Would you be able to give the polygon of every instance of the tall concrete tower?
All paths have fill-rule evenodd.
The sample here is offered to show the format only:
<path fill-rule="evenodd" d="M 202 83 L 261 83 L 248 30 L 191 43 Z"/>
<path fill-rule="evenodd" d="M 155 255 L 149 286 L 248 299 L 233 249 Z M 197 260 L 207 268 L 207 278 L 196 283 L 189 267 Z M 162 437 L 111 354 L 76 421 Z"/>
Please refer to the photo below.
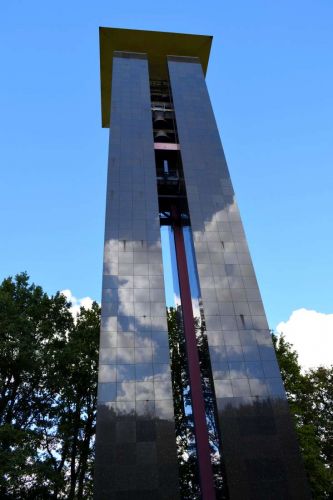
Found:
<path fill-rule="evenodd" d="M 95 495 L 96 500 L 121 500 L 199 498 L 206 500 L 217 498 L 237 500 L 308 499 L 309 494 L 283 386 L 241 220 L 205 81 L 212 37 L 119 29 L 100 28 L 102 125 L 110 129 L 106 208 L 96 454 Z M 166 301 L 169 286 L 174 286 L 176 301 L 172 308 Z"/>

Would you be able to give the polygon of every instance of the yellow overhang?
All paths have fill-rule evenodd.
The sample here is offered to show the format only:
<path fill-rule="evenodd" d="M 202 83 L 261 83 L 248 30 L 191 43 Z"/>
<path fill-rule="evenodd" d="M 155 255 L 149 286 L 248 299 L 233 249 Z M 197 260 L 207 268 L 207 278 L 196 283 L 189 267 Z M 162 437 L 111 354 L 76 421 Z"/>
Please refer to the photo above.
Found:
<path fill-rule="evenodd" d="M 206 74 L 212 40 L 212 36 L 136 30 L 99 27 L 100 47 L 101 100 L 102 122 L 102 127 L 109 127 L 110 119 L 112 68 L 113 52 L 118 51 L 146 53 L 148 57 L 149 63 L 150 78 L 158 80 L 167 78 L 167 69 L 166 58 L 168 55 L 193 57 L 199 58 L 205 75 Z"/>

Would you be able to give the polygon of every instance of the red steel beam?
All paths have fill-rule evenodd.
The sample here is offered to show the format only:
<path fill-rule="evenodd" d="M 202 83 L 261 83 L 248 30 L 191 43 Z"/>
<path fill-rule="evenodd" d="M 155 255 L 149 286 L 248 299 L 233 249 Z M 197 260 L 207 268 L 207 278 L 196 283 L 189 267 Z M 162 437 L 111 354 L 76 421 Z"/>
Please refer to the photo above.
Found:
<path fill-rule="evenodd" d="M 209 442 L 209 437 L 206 419 L 205 407 L 202 386 L 199 359 L 196 337 L 189 278 L 186 257 L 184 239 L 179 217 L 177 211 L 176 207 L 172 207 L 172 215 L 175 243 L 181 301 L 183 315 L 184 331 L 185 335 L 191 395 L 198 460 L 201 492 L 202 496 L 202 500 L 216 500 Z"/>

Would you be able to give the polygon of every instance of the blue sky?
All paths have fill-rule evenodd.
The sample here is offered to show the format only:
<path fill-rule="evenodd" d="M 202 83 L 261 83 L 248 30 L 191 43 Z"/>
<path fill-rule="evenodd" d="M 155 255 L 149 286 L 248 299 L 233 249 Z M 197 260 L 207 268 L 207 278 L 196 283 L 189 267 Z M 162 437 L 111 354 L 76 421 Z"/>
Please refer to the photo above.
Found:
<path fill-rule="evenodd" d="M 80 1 L 56 2 L 11 0 L 1 3 L 0 14 L 0 166 L 1 170 L 0 199 L 1 221 L 0 278 L 25 270 L 51 294 L 60 289 L 70 289 L 76 297 L 88 296 L 100 300 L 108 132 L 100 127 L 100 104 L 98 26 L 104 26 L 211 34 L 214 38 L 207 81 L 271 328 L 283 321 L 287 321 L 292 312 L 303 308 L 330 316 L 333 312 L 332 290 L 333 276 L 332 256 L 333 238 L 332 224 L 333 94 L 333 4 L 331 0 L 313 1 L 262 0 L 225 2 L 208 0 L 204 2 L 169 0 L 166 4 L 149 1 L 133 2 Z"/>

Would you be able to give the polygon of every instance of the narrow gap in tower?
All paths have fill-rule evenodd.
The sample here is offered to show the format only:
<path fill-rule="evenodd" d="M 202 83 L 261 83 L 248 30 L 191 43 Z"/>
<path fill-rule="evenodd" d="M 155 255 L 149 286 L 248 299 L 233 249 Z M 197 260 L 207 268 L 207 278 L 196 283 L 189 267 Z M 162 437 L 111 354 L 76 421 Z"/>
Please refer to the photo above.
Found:
<path fill-rule="evenodd" d="M 183 206 L 183 216 L 186 217 L 187 210 L 184 186 L 179 151 L 172 149 L 178 140 L 176 133 L 173 110 L 170 98 L 169 88 L 167 82 L 151 82 L 152 119 L 155 148 L 156 172 L 159 200 L 163 265 L 170 351 L 175 421 L 176 440 L 180 477 L 181 498 L 199 500 L 201 496 L 199 480 L 198 462 L 189 378 L 182 311 L 174 236 L 171 218 L 171 206 L 176 203 Z"/>
<path fill-rule="evenodd" d="M 170 347 L 172 362 L 172 374 L 175 408 L 177 443 L 181 478 L 182 498 L 196 499 L 201 497 L 199 481 L 198 462 L 188 368 L 180 294 L 172 215 L 173 208 L 178 212 L 184 240 L 190 285 L 200 367 L 202 388 L 205 401 L 205 411 L 215 488 L 217 498 L 222 499 L 226 498 L 225 475 L 222 471 L 219 436 L 217 425 L 217 413 L 208 346 L 205 330 L 205 324 L 194 252 L 182 165 L 178 142 L 177 130 L 168 82 L 151 82 L 152 117 L 155 148 L 156 169 L 160 212 L 163 265 L 165 281 Z"/>
<path fill-rule="evenodd" d="M 226 484 L 224 463 L 220 451 L 222 448 L 218 426 L 216 401 L 208 343 L 203 305 L 202 300 L 198 275 L 191 226 L 184 226 L 183 230 L 187 263 L 189 274 L 193 313 L 195 322 L 197 343 L 198 348 L 203 389 L 205 401 L 206 419 L 209 435 L 210 442 L 211 456 L 216 493 L 216 497 L 221 500 L 228 498 L 227 488 Z"/>
<path fill-rule="evenodd" d="M 168 82 L 162 81 L 151 81 L 150 85 L 151 91 L 151 100 L 152 110 L 153 126 L 154 142 L 162 144 L 169 143 L 175 144 L 179 141 L 177 136 L 174 116 L 173 107 L 171 100 Z"/>
<path fill-rule="evenodd" d="M 191 396 L 187 360 L 182 311 L 177 269 L 174 235 L 171 226 L 163 225 L 161 229 L 163 264 L 165 283 L 168 327 L 174 404 L 177 453 L 179 465 L 181 495 L 182 499 L 201 499 L 198 468 L 198 463 Z"/>

